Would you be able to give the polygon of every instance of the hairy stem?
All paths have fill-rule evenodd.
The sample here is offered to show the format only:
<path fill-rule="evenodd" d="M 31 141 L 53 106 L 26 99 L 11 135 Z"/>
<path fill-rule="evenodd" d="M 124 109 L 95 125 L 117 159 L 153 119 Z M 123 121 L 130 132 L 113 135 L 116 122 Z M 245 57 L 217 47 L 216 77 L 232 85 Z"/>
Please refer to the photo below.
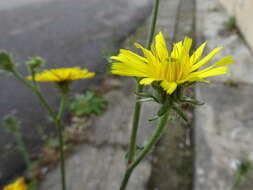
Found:
<path fill-rule="evenodd" d="M 138 101 L 141 97 L 137 95 L 136 100 L 133 117 L 132 129 L 131 132 L 129 149 L 128 156 L 128 164 L 131 164 L 134 159 L 134 157 L 136 149 L 136 141 L 139 124 L 140 117 L 141 113 L 141 102 Z M 149 49 L 152 43 L 156 26 L 157 16 L 158 15 L 159 3 L 160 0 L 155 0 L 154 7 L 153 9 L 151 22 L 147 39 L 146 44 L 146 48 Z M 139 84 L 137 84 L 137 86 L 136 90 L 137 94 L 142 93 L 143 91 L 144 86 Z"/>
<path fill-rule="evenodd" d="M 157 127 L 147 144 L 144 148 L 132 163 L 130 164 L 126 170 L 125 174 L 120 187 L 120 190 L 125 190 L 126 187 L 128 183 L 128 181 L 134 169 L 143 159 L 152 149 L 154 146 L 159 140 L 161 136 L 163 131 L 166 126 L 168 120 L 169 112 L 170 107 L 168 107 L 165 114 L 162 117 L 159 122 Z"/>

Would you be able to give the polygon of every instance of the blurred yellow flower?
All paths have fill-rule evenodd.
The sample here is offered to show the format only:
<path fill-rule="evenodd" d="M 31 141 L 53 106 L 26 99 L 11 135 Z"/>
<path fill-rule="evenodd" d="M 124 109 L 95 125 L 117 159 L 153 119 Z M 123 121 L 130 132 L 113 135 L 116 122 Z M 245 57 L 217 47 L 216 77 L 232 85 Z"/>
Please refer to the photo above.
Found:
<path fill-rule="evenodd" d="M 57 69 L 45 70 L 34 75 L 36 76 L 33 78 L 37 81 L 42 82 L 54 82 L 58 83 L 68 81 L 83 79 L 87 78 L 91 78 L 95 76 L 95 74 L 94 72 L 90 72 L 86 69 L 82 69 L 79 67 L 76 67 L 72 68 L 61 68 Z M 28 76 L 27 78 L 28 80 L 32 80 L 32 76 Z"/>
<path fill-rule="evenodd" d="M 28 186 L 29 185 L 25 184 L 24 178 L 22 177 L 19 178 L 13 183 L 6 186 L 5 186 L 3 190 L 28 190 Z"/>
<path fill-rule="evenodd" d="M 171 53 L 169 53 L 168 49 L 163 35 L 161 31 L 155 38 L 155 44 L 152 44 L 151 50 L 145 49 L 141 45 L 136 43 L 135 46 L 141 49 L 144 55 L 145 56 L 140 56 L 129 50 L 121 49 L 118 56 L 112 56 L 111 59 L 116 60 L 112 65 L 112 73 L 114 74 L 128 76 L 140 77 L 142 78 L 139 83 L 143 85 L 148 85 L 155 81 L 160 81 L 160 85 L 168 94 L 172 94 L 176 89 L 178 85 L 188 82 L 209 82 L 205 78 L 218 75 L 226 74 L 228 70 L 227 64 L 233 63 L 235 61 L 230 57 L 225 57 L 219 60 L 214 64 L 200 71 L 198 69 L 210 61 L 223 47 L 217 47 L 202 59 L 200 59 L 206 46 L 206 42 L 201 45 L 191 56 L 190 51 L 192 43 L 192 39 L 187 37 L 182 41 L 175 43 Z"/>

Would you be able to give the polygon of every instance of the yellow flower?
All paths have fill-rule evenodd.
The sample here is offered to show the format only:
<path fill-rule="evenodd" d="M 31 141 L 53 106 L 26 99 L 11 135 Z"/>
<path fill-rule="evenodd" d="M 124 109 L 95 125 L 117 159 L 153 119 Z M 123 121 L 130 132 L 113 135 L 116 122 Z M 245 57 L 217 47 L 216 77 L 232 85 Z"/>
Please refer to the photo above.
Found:
<path fill-rule="evenodd" d="M 193 40 L 187 37 L 182 41 L 175 43 L 171 52 L 168 51 L 163 34 L 160 32 L 155 38 L 155 44 L 152 43 L 151 50 L 145 49 L 141 45 L 136 43 L 135 46 L 141 49 L 144 56 L 140 56 L 128 50 L 121 49 L 118 56 L 112 56 L 111 59 L 116 60 L 112 65 L 112 73 L 114 74 L 128 76 L 141 77 L 140 84 L 143 85 L 148 85 L 155 81 L 160 81 L 160 85 L 168 94 L 172 94 L 176 89 L 178 85 L 188 82 L 210 82 L 204 79 L 208 77 L 225 74 L 227 73 L 228 69 L 226 65 L 235 62 L 231 57 L 225 57 L 219 60 L 213 65 L 201 70 L 197 70 L 210 61 L 223 47 L 217 47 L 202 59 L 200 59 L 206 45 L 206 42 L 201 45 L 191 56 L 190 51 Z"/>
<path fill-rule="evenodd" d="M 57 83 L 69 81 L 83 79 L 88 78 L 92 78 L 95 74 L 94 72 L 90 72 L 86 69 L 82 69 L 79 67 L 76 67 L 72 68 L 63 68 L 57 69 L 45 70 L 39 73 L 35 74 L 35 80 L 41 82 L 55 82 Z M 27 78 L 28 80 L 32 80 L 32 76 L 28 76 Z"/>
<path fill-rule="evenodd" d="M 22 177 L 19 178 L 13 183 L 6 186 L 5 186 L 3 190 L 28 190 L 28 186 L 29 185 L 25 184 L 24 178 Z"/>

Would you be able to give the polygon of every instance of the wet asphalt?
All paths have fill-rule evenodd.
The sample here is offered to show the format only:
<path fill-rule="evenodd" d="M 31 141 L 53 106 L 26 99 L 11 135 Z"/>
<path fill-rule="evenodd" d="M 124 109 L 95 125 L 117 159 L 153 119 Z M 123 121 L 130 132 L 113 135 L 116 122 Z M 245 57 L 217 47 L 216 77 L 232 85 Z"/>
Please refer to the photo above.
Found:
<path fill-rule="evenodd" d="M 39 56 L 45 59 L 47 63 L 46 67 L 50 68 L 78 66 L 84 67 L 96 72 L 98 77 L 91 80 L 76 82 L 73 86 L 73 91 L 80 91 L 98 83 L 106 70 L 106 61 L 102 56 L 114 53 L 125 38 L 138 27 L 142 24 L 149 14 L 151 9 L 151 0 L 43 0 L 9 0 L 0 2 L 0 48 L 12 53 L 15 60 L 21 63 L 33 56 Z M 37 150 L 41 142 L 38 136 L 38 132 L 37 128 L 48 129 L 51 127 L 48 120 L 35 96 L 26 88 L 11 76 L 0 72 L 0 121 L 6 114 L 13 113 L 21 120 L 23 134 L 29 148 L 32 152 Z M 0 187 L 16 174 L 18 174 L 25 168 L 21 156 L 15 152 L 15 144 L 12 135 L 7 134 L 0 123 Z M 58 99 L 55 88 L 50 84 L 43 84 L 42 89 L 51 104 L 57 107 Z M 23 68 L 19 68 L 22 73 L 27 74 Z"/>

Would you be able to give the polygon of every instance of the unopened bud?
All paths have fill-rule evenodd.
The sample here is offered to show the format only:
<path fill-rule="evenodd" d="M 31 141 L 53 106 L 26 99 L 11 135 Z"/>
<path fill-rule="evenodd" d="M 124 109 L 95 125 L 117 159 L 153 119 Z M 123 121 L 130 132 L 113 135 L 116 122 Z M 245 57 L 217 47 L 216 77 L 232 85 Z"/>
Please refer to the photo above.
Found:
<path fill-rule="evenodd" d="M 0 70 L 3 70 L 8 72 L 12 72 L 14 70 L 15 64 L 11 57 L 11 55 L 6 52 L 2 51 L 0 51 Z"/>
<path fill-rule="evenodd" d="M 26 64 L 32 69 L 32 70 L 37 68 L 43 66 L 45 62 L 42 58 L 38 57 L 32 57 L 30 60 L 25 63 Z"/>

